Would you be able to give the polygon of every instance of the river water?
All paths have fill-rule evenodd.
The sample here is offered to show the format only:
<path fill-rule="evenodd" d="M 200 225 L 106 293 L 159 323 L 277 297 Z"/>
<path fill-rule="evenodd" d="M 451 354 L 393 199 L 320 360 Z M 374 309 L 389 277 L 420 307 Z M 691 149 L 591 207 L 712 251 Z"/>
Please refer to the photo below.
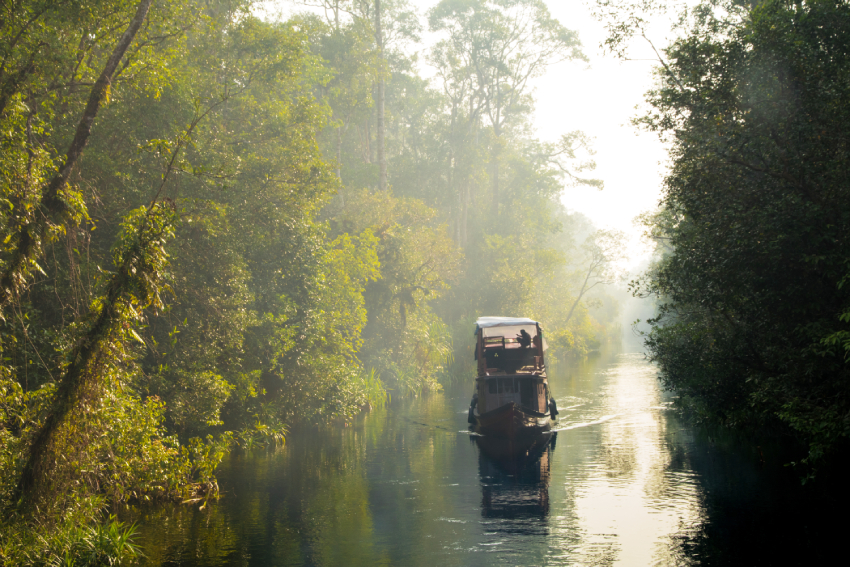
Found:
<path fill-rule="evenodd" d="M 834 541 L 794 475 L 772 462 L 771 448 L 719 439 L 694 431 L 672 412 L 670 394 L 661 390 L 655 369 L 637 348 L 619 348 L 551 371 L 550 384 L 561 412 L 554 433 L 531 444 L 511 447 L 469 434 L 466 415 L 473 382 L 434 395 L 393 403 L 387 408 L 370 412 L 348 427 L 334 426 L 291 432 L 285 447 L 267 451 L 235 452 L 223 462 L 219 475 L 222 499 L 205 507 L 172 505 L 139 510 L 139 542 L 146 553 L 145 565 L 217 566 L 360 565 L 438 566 L 467 565 L 742 565 L 809 564 L 825 553 L 823 541 Z"/>

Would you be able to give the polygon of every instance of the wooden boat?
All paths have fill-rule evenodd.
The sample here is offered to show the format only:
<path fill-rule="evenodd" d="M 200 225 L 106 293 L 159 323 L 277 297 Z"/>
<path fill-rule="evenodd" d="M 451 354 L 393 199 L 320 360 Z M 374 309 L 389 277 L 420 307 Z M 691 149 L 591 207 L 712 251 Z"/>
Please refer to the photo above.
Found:
<path fill-rule="evenodd" d="M 530 319 L 506 317 L 480 317 L 476 323 L 475 335 L 477 343 L 475 353 L 478 369 L 473 397 L 470 405 L 468 419 L 480 434 L 512 439 L 519 436 L 534 435 L 550 430 L 553 418 L 558 414 L 554 399 L 550 395 L 544 360 L 546 343 L 539 323 Z"/>

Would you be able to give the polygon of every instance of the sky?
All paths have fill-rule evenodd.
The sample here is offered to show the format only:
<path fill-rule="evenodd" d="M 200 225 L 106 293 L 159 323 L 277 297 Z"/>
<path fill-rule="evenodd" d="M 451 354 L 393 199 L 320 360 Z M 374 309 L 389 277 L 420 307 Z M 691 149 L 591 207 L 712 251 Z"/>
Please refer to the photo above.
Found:
<path fill-rule="evenodd" d="M 615 228 L 626 232 L 630 238 L 629 257 L 633 266 L 646 260 L 651 250 L 640 239 L 641 229 L 633 224 L 633 219 L 641 213 L 656 208 L 667 165 L 667 152 L 656 134 L 639 130 L 629 122 L 640 113 L 635 107 L 642 104 L 644 95 L 653 85 L 653 61 L 621 61 L 613 55 L 604 55 L 600 46 L 606 36 L 603 25 L 591 16 L 588 4 L 579 0 L 560 2 L 549 0 L 550 13 L 566 27 L 579 33 L 589 64 L 565 62 L 550 67 L 547 74 L 536 81 L 536 108 L 535 123 L 538 137 L 547 141 L 555 141 L 564 133 L 579 129 L 594 138 L 596 169 L 592 175 L 604 181 L 604 189 L 600 191 L 590 187 L 566 187 L 562 200 L 567 208 L 586 214 L 599 228 Z M 654 55 L 648 46 L 635 43 L 630 52 L 635 59 L 650 59 Z M 664 45 L 662 37 L 656 44 Z"/>

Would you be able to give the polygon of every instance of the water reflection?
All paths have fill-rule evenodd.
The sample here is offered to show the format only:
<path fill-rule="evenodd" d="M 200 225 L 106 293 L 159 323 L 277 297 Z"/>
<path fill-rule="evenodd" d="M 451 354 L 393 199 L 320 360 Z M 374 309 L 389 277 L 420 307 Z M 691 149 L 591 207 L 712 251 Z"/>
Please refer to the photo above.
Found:
<path fill-rule="evenodd" d="M 681 437 L 682 429 L 668 409 L 669 401 L 658 386 L 654 368 L 638 353 L 616 355 L 609 361 L 588 361 L 588 366 L 599 365 L 591 370 L 561 377 L 560 385 L 568 395 L 565 400 L 558 399 L 559 406 L 573 406 L 562 414 L 559 428 L 563 443 L 572 448 L 556 456 L 555 470 L 562 471 L 561 479 L 572 502 L 572 520 L 554 526 L 554 532 L 568 537 L 578 531 L 581 538 L 567 549 L 561 549 L 559 557 L 596 564 L 671 565 L 682 564 L 685 559 L 672 552 L 670 537 L 700 524 L 703 518 L 699 487 L 693 475 L 681 474 L 677 453 L 686 439 Z"/>
<path fill-rule="evenodd" d="M 497 439 L 489 437 L 474 437 L 479 450 L 479 471 L 482 495 L 481 514 L 483 518 L 493 519 L 516 520 L 511 527 L 511 533 L 526 533 L 532 531 L 545 534 L 545 521 L 549 512 L 550 454 L 554 450 L 556 432 L 532 437 L 515 439 Z"/>
<path fill-rule="evenodd" d="M 520 444 L 469 435 L 467 425 L 468 383 L 438 395 L 403 402 L 365 416 L 351 427 L 328 427 L 292 432 L 285 448 L 273 452 L 235 453 L 224 463 L 219 480 L 225 497 L 203 510 L 183 506 L 145 508 L 128 520 L 140 521 L 141 542 L 147 555 L 146 565 L 214 566 L 343 565 L 625 565 L 782 564 L 782 557 L 817 558 L 841 523 L 829 523 L 799 490 L 799 481 L 781 467 L 761 468 L 762 450 L 697 434 L 674 415 L 668 395 L 660 390 L 654 369 L 640 353 L 615 352 L 550 371 L 550 382 L 562 414 L 552 434 Z M 777 536 L 786 543 L 783 547 L 772 545 Z"/>

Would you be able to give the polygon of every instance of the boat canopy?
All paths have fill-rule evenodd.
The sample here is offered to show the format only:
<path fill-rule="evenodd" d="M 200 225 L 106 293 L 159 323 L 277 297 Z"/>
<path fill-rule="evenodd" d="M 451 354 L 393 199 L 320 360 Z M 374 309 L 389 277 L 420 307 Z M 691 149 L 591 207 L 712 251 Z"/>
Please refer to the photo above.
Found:
<path fill-rule="evenodd" d="M 527 318 L 503 317 L 479 317 L 476 322 L 475 334 L 477 334 L 480 329 L 493 327 L 508 326 L 525 326 L 529 325 L 534 326 L 538 325 L 538 322 Z"/>
<path fill-rule="evenodd" d="M 481 333 L 484 337 L 508 335 L 513 335 L 518 334 L 522 328 L 533 337 L 537 336 L 537 331 L 540 327 L 539 323 L 533 320 L 526 318 L 500 317 L 479 317 L 476 322 L 475 335 Z M 548 345 L 545 337 L 542 337 L 542 347 L 544 351 L 548 349 Z M 508 342 L 516 342 L 516 339 L 509 339 Z"/>
<path fill-rule="evenodd" d="M 540 333 L 541 343 L 544 351 L 549 348 L 539 323 L 533 319 L 529 319 L 525 317 L 479 317 L 475 324 L 475 335 L 481 335 L 485 340 L 489 337 L 505 337 L 505 341 L 501 344 L 504 346 L 509 345 L 517 346 L 518 341 L 516 337 L 522 329 L 534 338 Z M 478 357 L 478 351 L 476 351 L 474 356 Z"/>

